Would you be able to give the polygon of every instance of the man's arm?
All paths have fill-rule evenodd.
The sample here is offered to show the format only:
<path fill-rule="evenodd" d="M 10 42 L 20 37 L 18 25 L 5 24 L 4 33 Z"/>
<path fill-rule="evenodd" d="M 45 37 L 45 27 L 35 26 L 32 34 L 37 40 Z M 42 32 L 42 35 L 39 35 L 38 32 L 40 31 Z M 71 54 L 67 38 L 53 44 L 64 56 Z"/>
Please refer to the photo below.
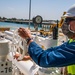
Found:
<path fill-rule="evenodd" d="M 60 67 L 70 65 L 75 64 L 75 42 L 73 42 L 69 44 L 68 42 L 63 44 L 60 46 L 55 47 L 47 49 L 48 50 L 43 50 L 40 46 L 39 48 L 39 44 L 38 46 L 35 42 L 32 41 L 34 40 L 30 40 L 28 44 L 29 46 L 28 47 L 28 51 L 30 56 L 36 63 L 37 64 L 42 67 Z M 19 30 L 18 31 L 20 36 L 25 39 L 30 38 L 32 38 L 31 34 L 29 29 L 19 28 Z"/>
<path fill-rule="evenodd" d="M 61 67 L 73 64 L 75 64 L 75 45 L 74 47 L 73 43 L 69 44 L 68 43 L 64 43 L 63 45 L 57 47 L 51 48 L 48 49 L 44 51 L 45 50 L 41 50 L 43 49 L 39 47 L 35 42 L 31 42 L 29 46 L 28 51 L 30 55 L 30 56 L 36 63 L 37 64 L 42 67 Z"/>

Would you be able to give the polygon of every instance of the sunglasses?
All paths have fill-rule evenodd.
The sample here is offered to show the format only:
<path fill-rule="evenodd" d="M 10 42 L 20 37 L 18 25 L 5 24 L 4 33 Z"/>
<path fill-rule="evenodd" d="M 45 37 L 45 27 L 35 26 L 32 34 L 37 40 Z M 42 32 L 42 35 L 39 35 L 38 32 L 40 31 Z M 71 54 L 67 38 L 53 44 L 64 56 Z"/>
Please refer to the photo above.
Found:
<path fill-rule="evenodd" d="M 64 22 L 65 21 L 67 23 L 71 21 L 75 21 L 75 18 L 65 18 Z"/>

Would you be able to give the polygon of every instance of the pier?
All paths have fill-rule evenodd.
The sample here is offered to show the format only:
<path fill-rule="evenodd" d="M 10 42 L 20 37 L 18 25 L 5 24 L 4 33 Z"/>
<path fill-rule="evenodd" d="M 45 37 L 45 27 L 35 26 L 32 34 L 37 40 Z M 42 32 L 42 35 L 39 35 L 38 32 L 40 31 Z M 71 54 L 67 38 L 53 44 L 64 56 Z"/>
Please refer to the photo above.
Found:
<path fill-rule="evenodd" d="M 29 20 L 4 20 L 4 22 L 16 23 L 21 24 L 29 24 Z M 55 23 L 55 21 L 43 21 L 42 24 L 45 24 L 50 25 Z M 30 20 L 30 23 L 33 24 L 33 22 L 34 21 Z"/>

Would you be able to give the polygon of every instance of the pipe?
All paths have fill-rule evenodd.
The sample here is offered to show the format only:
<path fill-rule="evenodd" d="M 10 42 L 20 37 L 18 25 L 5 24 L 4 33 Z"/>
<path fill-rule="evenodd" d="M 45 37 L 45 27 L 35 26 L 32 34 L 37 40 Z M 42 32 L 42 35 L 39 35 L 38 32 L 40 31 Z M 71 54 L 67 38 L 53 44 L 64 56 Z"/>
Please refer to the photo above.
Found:
<path fill-rule="evenodd" d="M 19 69 L 21 72 L 22 73 L 25 75 L 34 75 L 36 72 L 37 74 L 37 72 L 39 68 L 39 67 L 34 65 L 34 64 L 31 60 L 23 61 L 18 61 L 15 59 L 12 60 L 13 56 L 12 57 L 12 52 L 10 52 L 8 56 L 8 59 L 13 62 L 12 63 L 16 62 L 15 63 L 15 64 Z"/>

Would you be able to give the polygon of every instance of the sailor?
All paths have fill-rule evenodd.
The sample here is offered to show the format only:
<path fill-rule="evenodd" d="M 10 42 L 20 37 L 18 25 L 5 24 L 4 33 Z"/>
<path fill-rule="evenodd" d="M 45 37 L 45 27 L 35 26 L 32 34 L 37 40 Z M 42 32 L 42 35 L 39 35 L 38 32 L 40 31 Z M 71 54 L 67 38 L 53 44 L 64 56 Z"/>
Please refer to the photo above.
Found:
<path fill-rule="evenodd" d="M 46 67 L 44 68 L 51 67 L 61 67 L 75 64 L 75 4 L 72 6 L 71 7 L 63 17 L 64 18 L 64 22 L 62 26 L 62 31 L 68 38 L 74 40 L 70 43 L 69 44 L 70 40 L 66 42 L 59 46 L 48 48 L 47 50 L 43 50 L 40 46 L 33 41 L 32 36 L 29 29 L 25 28 L 26 29 L 22 28 L 19 28 L 18 31 L 19 35 L 23 38 L 27 40 L 28 48 L 28 52 L 30 56 L 34 61 L 35 63 L 42 67 Z"/>
<path fill-rule="evenodd" d="M 75 65 L 71 65 L 61 68 L 63 69 L 62 73 L 65 75 L 75 75 Z M 71 39 L 70 38 L 69 43 L 74 42 L 75 42 L 75 40 Z"/>
<path fill-rule="evenodd" d="M 67 75 L 75 75 L 75 65 L 69 65 L 71 66 L 67 66 Z M 75 40 L 70 39 L 70 42 L 69 43 L 73 42 L 71 41 L 75 42 Z"/>
<path fill-rule="evenodd" d="M 67 71 L 68 73 L 66 74 L 71 75 L 75 75 L 75 65 L 71 65 L 67 67 Z"/>

